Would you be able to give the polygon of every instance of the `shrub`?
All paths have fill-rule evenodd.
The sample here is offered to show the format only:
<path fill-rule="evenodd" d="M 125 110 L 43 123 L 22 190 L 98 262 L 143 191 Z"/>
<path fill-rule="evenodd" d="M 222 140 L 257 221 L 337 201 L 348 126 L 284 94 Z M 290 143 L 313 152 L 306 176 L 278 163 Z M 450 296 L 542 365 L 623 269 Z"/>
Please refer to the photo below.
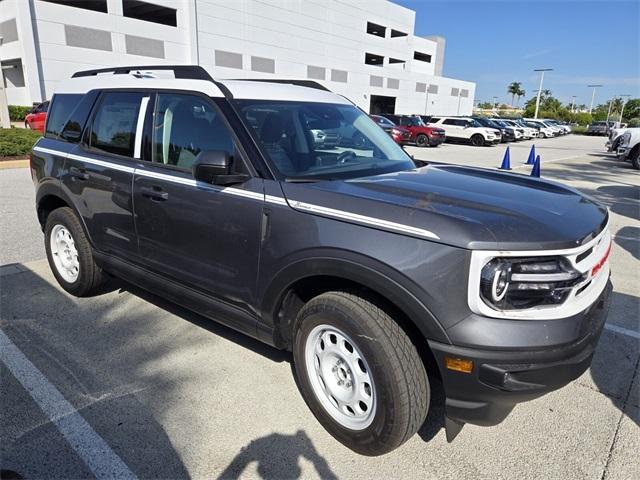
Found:
<path fill-rule="evenodd" d="M 9 105 L 9 113 L 11 121 L 24 121 L 26 115 L 31 111 L 33 107 L 13 105 Z"/>
<path fill-rule="evenodd" d="M 633 118 L 629 119 L 627 123 L 628 127 L 634 127 L 632 128 L 640 127 L 640 117 L 635 117 L 637 118 Z"/>
<path fill-rule="evenodd" d="M 580 125 L 572 127 L 572 133 L 577 134 L 585 134 L 587 130 L 588 127 L 587 126 Z"/>
<path fill-rule="evenodd" d="M 23 156 L 27 155 L 31 150 L 34 144 L 41 135 L 39 132 L 27 129 L 15 128 L 9 129 L 0 129 L 0 157 Z"/>

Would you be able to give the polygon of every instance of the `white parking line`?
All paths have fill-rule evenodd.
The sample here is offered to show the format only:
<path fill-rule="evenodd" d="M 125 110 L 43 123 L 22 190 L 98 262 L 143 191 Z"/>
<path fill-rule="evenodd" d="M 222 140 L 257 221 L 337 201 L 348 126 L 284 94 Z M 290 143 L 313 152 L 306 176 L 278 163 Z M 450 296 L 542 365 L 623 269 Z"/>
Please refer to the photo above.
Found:
<path fill-rule="evenodd" d="M 606 323 L 605 322 L 604 328 L 617 333 L 624 335 L 629 336 L 636 339 L 640 339 L 640 332 L 610 324 Z"/>
<path fill-rule="evenodd" d="M 135 475 L 102 438 L 98 435 L 81 415 L 29 360 L 7 336 L 4 332 L 0 329 L 0 359 L 35 401 L 43 412 L 56 426 L 69 444 L 98 479 L 137 479 Z"/>

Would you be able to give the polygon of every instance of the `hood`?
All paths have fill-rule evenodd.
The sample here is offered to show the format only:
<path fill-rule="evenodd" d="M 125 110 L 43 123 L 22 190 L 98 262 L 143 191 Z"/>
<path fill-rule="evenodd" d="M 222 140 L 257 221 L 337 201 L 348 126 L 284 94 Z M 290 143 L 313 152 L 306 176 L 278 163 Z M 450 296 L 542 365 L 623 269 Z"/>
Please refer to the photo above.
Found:
<path fill-rule="evenodd" d="M 449 165 L 430 165 L 419 169 L 348 180 L 324 181 L 313 183 L 282 183 L 283 191 L 290 206 L 297 210 L 403 234 L 425 238 L 461 248 L 499 250 L 529 250 L 573 248 L 589 240 L 604 228 L 608 219 L 607 208 L 575 190 L 555 183 L 526 176 L 483 169 Z"/>

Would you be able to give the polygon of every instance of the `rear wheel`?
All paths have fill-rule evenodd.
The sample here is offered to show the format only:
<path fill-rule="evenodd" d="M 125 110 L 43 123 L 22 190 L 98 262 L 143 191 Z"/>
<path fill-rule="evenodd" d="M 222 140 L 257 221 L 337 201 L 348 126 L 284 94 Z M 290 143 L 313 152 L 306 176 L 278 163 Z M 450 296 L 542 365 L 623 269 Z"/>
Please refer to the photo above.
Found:
<path fill-rule="evenodd" d="M 79 219 L 73 210 L 67 206 L 55 210 L 49 214 L 45 227 L 45 247 L 48 260 L 52 272 L 63 289 L 75 296 L 89 296 L 97 293 L 107 277 L 95 263 L 91 246 L 85 234 Z"/>
<path fill-rule="evenodd" d="M 428 146 L 429 142 L 427 135 L 423 134 L 419 134 L 416 138 L 416 145 L 419 147 L 424 147 Z"/>
<path fill-rule="evenodd" d="M 478 134 L 474 134 L 471 138 L 471 141 L 472 145 L 477 146 L 483 146 L 485 143 L 484 137 L 482 135 Z"/>
<path fill-rule="evenodd" d="M 415 434 L 426 418 L 430 394 L 428 378 L 422 361 L 414 345 L 398 324 L 384 311 L 364 298 L 345 292 L 336 291 L 322 294 L 308 302 L 298 315 L 293 348 L 296 378 L 303 397 L 316 417 L 329 433 L 352 450 L 365 455 L 380 455 L 395 449 Z"/>

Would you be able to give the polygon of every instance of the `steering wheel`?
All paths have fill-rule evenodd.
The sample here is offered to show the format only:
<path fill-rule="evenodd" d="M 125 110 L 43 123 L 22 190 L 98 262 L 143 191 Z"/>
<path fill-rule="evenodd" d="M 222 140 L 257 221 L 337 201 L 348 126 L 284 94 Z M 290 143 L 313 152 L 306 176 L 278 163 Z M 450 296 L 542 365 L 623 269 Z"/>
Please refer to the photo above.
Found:
<path fill-rule="evenodd" d="M 356 153 L 351 150 L 347 150 L 339 154 L 337 158 L 337 163 L 340 164 L 344 164 L 351 160 L 355 160 L 356 156 L 357 156 Z"/>

